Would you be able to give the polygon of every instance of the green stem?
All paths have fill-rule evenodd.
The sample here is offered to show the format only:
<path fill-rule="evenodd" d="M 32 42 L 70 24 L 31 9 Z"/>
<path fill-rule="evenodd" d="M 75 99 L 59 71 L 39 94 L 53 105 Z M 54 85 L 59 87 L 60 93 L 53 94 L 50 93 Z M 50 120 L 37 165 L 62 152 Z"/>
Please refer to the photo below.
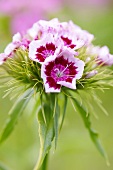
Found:
<path fill-rule="evenodd" d="M 47 170 L 48 164 L 48 158 L 49 154 L 48 153 L 45 157 L 41 167 L 39 169 L 38 166 L 38 161 L 34 169 L 35 170 Z"/>
<path fill-rule="evenodd" d="M 45 157 L 45 158 L 41 167 L 40 170 L 47 170 L 48 168 L 47 169 L 48 165 L 48 153 Z"/>

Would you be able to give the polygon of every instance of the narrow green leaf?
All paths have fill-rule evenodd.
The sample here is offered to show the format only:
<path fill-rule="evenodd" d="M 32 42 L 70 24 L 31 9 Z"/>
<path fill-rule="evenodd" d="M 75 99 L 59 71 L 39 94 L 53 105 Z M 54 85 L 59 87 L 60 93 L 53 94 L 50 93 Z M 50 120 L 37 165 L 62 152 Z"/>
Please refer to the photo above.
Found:
<path fill-rule="evenodd" d="M 102 146 L 100 141 L 98 137 L 98 133 L 93 130 L 91 126 L 90 118 L 89 113 L 87 115 L 87 113 L 84 108 L 84 107 L 80 105 L 80 104 L 75 98 L 71 97 L 71 99 L 74 103 L 73 104 L 78 112 L 79 112 L 84 122 L 85 126 L 88 130 L 91 138 L 97 148 L 101 154 L 106 160 L 107 164 L 109 164 L 108 157 L 103 147 Z M 68 92 L 69 96 L 71 96 L 70 92 L 69 94 Z"/>
<path fill-rule="evenodd" d="M 0 162 L 0 170 L 9 170 L 5 165 Z"/>
<path fill-rule="evenodd" d="M 40 100 L 39 96 L 40 97 L 39 95 L 36 99 L 35 97 L 35 100 L 33 104 L 35 104 L 33 106 L 33 110 L 32 110 L 30 118 L 32 119 L 30 120 L 34 119 L 34 117 L 37 113 L 39 109 L 40 103 L 40 102 L 39 98 Z"/>
<path fill-rule="evenodd" d="M 60 131 L 61 131 L 63 124 L 66 112 L 67 104 L 67 96 L 65 94 L 64 99 L 64 104 L 63 109 L 64 107 L 63 111 L 61 123 L 60 127 Z"/>
<path fill-rule="evenodd" d="M 41 106 L 38 113 L 38 119 L 39 129 L 40 145 L 41 143 L 39 158 L 37 163 L 34 169 L 34 170 L 38 170 L 41 166 L 43 162 L 46 155 L 46 153 L 47 155 L 49 151 L 51 147 L 51 146 L 54 136 L 54 120 L 51 108 L 50 109 L 50 105 L 45 105 L 44 103 L 43 108 L 43 110 Z M 46 124 L 44 118 L 45 116 L 46 122 Z M 44 113 L 44 116 L 43 115 Z"/>
<path fill-rule="evenodd" d="M 33 92 L 34 91 L 30 91 L 32 90 L 30 89 L 26 91 L 15 103 L 12 108 L 9 112 L 9 116 L 8 120 L 7 120 L 2 132 L 0 139 L 0 143 L 1 143 L 7 139 L 7 138 L 13 130 L 18 120 L 25 108 L 28 103 Z"/>
<path fill-rule="evenodd" d="M 58 105 L 58 100 L 57 96 L 55 96 L 55 100 L 54 109 L 54 124 L 55 138 L 55 149 L 56 149 L 58 137 L 59 131 L 59 121 L 60 109 Z"/>

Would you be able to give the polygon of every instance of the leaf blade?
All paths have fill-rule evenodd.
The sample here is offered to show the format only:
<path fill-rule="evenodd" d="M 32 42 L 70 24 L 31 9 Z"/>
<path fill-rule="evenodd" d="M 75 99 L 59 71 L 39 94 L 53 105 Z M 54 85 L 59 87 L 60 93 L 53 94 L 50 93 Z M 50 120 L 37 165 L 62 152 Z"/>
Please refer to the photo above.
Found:
<path fill-rule="evenodd" d="M 9 170 L 9 168 L 4 165 L 4 164 L 0 162 L 0 170 Z"/>
<path fill-rule="evenodd" d="M 28 91 L 25 92 L 15 103 L 9 112 L 9 118 L 8 118 L 4 127 L 1 134 L 0 139 L 0 144 L 6 140 L 13 130 L 18 120 L 26 106 L 30 99 L 30 96 L 28 96 L 32 94 L 32 92 L 28 90 Z M 26 97 L 26 101 L 25 99 Z"/>
<path fill-rule="evenodd" d="M 92 129 L 91 125 L 90 118 L 89 114 L 87 114 L 87 110 L 86 112 L 83 106 L 81 106 L 81 104 L 77 101 L 78 100 L 74 98 L 71 94 L 72 93 L 67 92 L 67 93 L 70 97 L 72 101 L 73 100 L 75 106 L 77 111 L 79 112 L 84 122 L 85 127 L 87 128 L 91 138 L 96 147 L 102 156 L 106 159 L 107 165 L 109 165 L 109 160 L 107 154 L 104 149 L 98 137 L 98 133 Z"/>
<path fill-rule="evenodd" d="M 59 121 L 60 109 L 58 105 L 58 100 L 57 96 L 55 96 L 55 100 L 54 109 L 54 124 L 55 138 L 55 150 L 57 146 L 58 137 L 59 131 Z"/>
<path fill-rule="evenodd" d="M 64 99 L 64 107 L 63 111 L 62 118 L 60 126 L 60 131 L 61 131 L 63 124 L 66 113 L 67 103 L 67 96 L 65 94 Z"/>
<path fill-rule="evenodd" d="M 45 157 L 48 153 L 51 147 L 52 142 L 54 137 L 54 120 L 52 112 L 51 114 L 51 109 L 49 105 L 44 105 L 43 107 L 43 111 L 41 107 L 39 108 L 38 117 L 39 129 L 40 145 L 41 145 L 40 150 L 39 158 L 37 163 L 34 169 L 35 170 L 39 169 L 41 166 L 43 162 Z M 45 122 L 44 118 L 45 115 L 46 120 L 46 124 Z M 44 113 L 44 116 L 43 115 Z"/>

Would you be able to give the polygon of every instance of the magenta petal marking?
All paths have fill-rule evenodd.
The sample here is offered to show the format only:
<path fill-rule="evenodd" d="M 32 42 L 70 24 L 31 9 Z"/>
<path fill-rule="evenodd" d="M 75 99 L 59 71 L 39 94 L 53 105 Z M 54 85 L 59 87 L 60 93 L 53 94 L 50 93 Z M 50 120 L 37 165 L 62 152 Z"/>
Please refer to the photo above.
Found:
<path fill-rule="evenodd" d="M 56 91 L 56 89 L 60 89 L 61 85 L 57 84 L 56 85 L 55 79 L 51 77 L 47 77 L 47 82 L 45 83 L 48 83 L 50 88 L 53 87 Z"/>
<path fill-rule="evenodd" d="M 36 53 L 37 51 L 36 56 L 36 60 L 37 58 L 40 62 L 44 62 L 46 58 L 52 55 L 54 55 L 56 48 L 54 44 L 52 43 L 48 43 L 44 46 L 39 46 L 41 47 L 37 48 Z"/>
<path fill-rule="evenodd" d="M 68 37 L 65 37 L 61 36 L 62 41 L 63 39 L 64 45 L 65 46 L 70 47 L 72 49 L 75 47 L 77 46 L 74 44 L 72 44 L 72 40 L 68 39 Z"/>
<path fill-rule="evenodd" d="M 70 83 L 71 84 L 72 84 L 73 80 L 75 77 L 77 73 L 77 67 L 75 67 L 74 62 L 69 62 L 67 58 L 66 60 L 63 55 L 59 57 L 58 57 L 53 61 L 48 62 L 45 67 L 45 71 L 44 73 L 46 77 L 46 81 L 45 83 L 49 85 L 49 88 L 53 88 L 55 90 L 60 88 L 62 84 L 64 84 L 68 83 L 68 87 Z M 61 84 L 60 84 L 61 82 L 66 82 Z M 72 87 L 71 85 L 69 86 Z"/>

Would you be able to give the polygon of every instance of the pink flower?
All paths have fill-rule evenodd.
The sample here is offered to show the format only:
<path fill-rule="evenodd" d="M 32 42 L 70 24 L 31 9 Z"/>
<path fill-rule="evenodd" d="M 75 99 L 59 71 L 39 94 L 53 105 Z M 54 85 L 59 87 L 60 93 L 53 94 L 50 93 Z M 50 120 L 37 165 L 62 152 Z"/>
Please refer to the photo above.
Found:
<path fill-rule="evenodd" d="M 65 38 L 66 35 L 64 34 L 67 34 L 68 39 L 71 39 L 73 43 L 78 44 L 81 46 L 85 45 L 86 46 L 87 46 L 91 43 L 94 38 L 94 36 L 95 35 L 91 34 L 85 30 L 83 30 L 78 26 L 76 25 L 71 21 L 67 22 L 65 22 L 61 23 L 61 26 L 62 34 Z"/>
<path fill-rule="evenodd" d="M 76 79 L 80 79 L 82 76 L 84 68 L 84 62 L 74 57 L 74 55 L 67 50 L 65 51 L 64 51 L 54 59 L 53 60 L 51 59 L 48 61 L 43 63 L 41 69 L 41 76 L 44 82 L 45 89 L 46 93 L 51 92 L 60 92 L 61 88 L 61 86 L 64 86 L 72 89 L 76 89 Z"/>
<path fill-rule="evenodd" d="M 16 1 L 14 0 L 8 0 L 6 4 L 6 2 L 5 0 L 1 0 L 0 3 L 0 13 L 4 13 L 3 14 L 10 17 L 11 21 L 11 28 L 14 34 L 15 33 L 19 31 L 19 32 L 24 33 L 28 28 L 32 26 L 32 24 L 38 20 L 38 19 L 42 19 L 47 18 L 47 13 L 52 13 L 50 12 L 56 11 L 60 8 L 61 2 L 58 0 L 43 0 L 45 1 L 28 0 L 29 1 L 23 0 Z"/>
<path fill-rule="evenodd" d="M 112 56 L 109 52 L 109 50 L 107 46 L 104 46 L 100 48 L 96 51 L 98 52 L 97 55 L 97 63 L 100 64 L 105 65 L 109 65 L 109 66 L 113 65 L 113 54 Z"/>
<path fill-rule="evenodd" d="M 44 37 L 49 33 L 53 34 L 55 36 L 57 34 L 58 34 L 60 27 L 59 22 L 57 18 L 51 20 L 50 21 L 40 20 L 37 22 L 33 24 L 33 25 L 29 30 L 28 28 L 27 34 L 33 39 L 39 39 L 43 37 Z"/>
<path fill-rule="evenodd" d="M 4 51 L 7 56 L 11 56 L 14 51 L 18 48 L 20 47 L 21 37 L 20 33 L 18 33 L 14 35 L 12 39 L 12 42 L 8 44 Z"/>
<path fill-rule="evenodd" d="M 68 47 L 66 48 L 72 48 L 70 49 L 76 50 L 80 48 L 85 44 L 83 40 L 79 39 L 77 39 L 77 37 L 73 34 L 74 35 L 68 34 L 64 34 L 60 36 L 62 37 L 61 38 L 64 44 L 64 46 Z"/>
<path fill-rule="evenodd" d="M 90 55 L 94 56 L 97 64 L 102 64 L 103 66 L 106 65 L 110 66 L 113 65 L 113 55 L 110 54 L 109 51 L 108 47 L 106 46 L 101 47 L 97 46 L 90 45 L 87 49 L 87 53 L 90 57 Z"/>
<path fill-rule="evenodd" d="M 14 35 L 12 39 L 12 42 L 8 44 L 4 51 L 5 54 L 10 57 L 13 56 L 14 53 L 16 49 L 18 49 L 20 47 L 25 50 L 26 49 L 30 48 L 29 47 L 30 40 L 27 39 L 22 37 L 23 36 L 19 33 L 18 33 Z"/>
<path fill-rule="evenodd" d="M 97 70 L 93 70 L 91 71 L 87 73 L 86 72 L 86 77 L 84 78 L 90 78 L 96 75 L 98 72 Z"/>
<path fill-rule="evenodd" d="M 1 53 L 0 56 L 0 65 L 2 65 L 7 59 L 7 55 L 3 53 Z"/>
<path fill-rule="evenodd" d="M 60 53 L 61 45 L 58 41 L 57 39 L 56 41 L 52 34 L 48 34 L 48 35 L 40 40 L 32 41 L 29 46 L 29 56 L 31 60 L 41 63 L 45 62 L 45 61 L 49 59 L 47 58 L 52 58 L 52 59 L 56 57 L 56 55 L 58 55 Z"/>
<path fill-rule="evenodd" d="M 53 35 L 54 38 L 58 39 L 63 42 L 62 43 L 64 47 L 65 48 L 70 50 L 73 49 L 73 51 L 78 49 L 82 47 L 84 45 L 86 45 L 92 41 L 93 37 L 92 35 L 87 32 L 86 32 L 79 27 L 75 25 L 70 21 L 69 23 L 66 22 L 60 23 L 57 18 L 56 18 L 49 21 L 40 20 L 36 23 L 34 24 L 32 28 L 30 28 L 27 32 L 28 36 L 32 39 L 37 40 L 43 39 L 42 38 L 47 36 L 47 34 L 49 34 Z"/>
<path fill-rule="evenodd" d="M 91 44 L 90 44 L 86 51 L 86 52 L 88 56 L 89 62 L 90 60 L 90 56 L 94 56 L 95 58 L 95 62 L 96 60 L 94 68 L 95 66 L 96 68 L 96 66 L 101 64 L 103 66 L 108 65 L 109 66 L 113 65 L 113 55 L 109 53 L 109 50 L 107 46 L 100 47 L 98 46 L 94 46 Z"/>

